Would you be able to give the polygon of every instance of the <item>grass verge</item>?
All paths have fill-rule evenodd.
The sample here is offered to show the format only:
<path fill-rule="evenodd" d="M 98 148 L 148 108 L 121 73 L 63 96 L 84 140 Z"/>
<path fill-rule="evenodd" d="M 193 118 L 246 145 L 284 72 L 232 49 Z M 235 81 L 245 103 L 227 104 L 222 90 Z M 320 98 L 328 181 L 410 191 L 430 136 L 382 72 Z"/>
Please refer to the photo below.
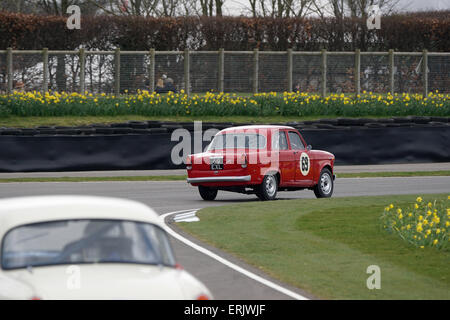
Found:
<path fill-rule="evenodd" d="M 337 299 L 450 299 L 450 252 L 433 248 L 420 249 L 409 244 L 392 234 L 387 233 L 381 226 L 380 217 L 386 205 L 392 203 L 402 206 L 412 203 L 418 195 L 358 197 L 298 200 L 282 200 L 270 202 L 256 202 L 203 209 L 198 212 L 200 222 L 178 224 L 182 229 L 203 241 L 232 254 L 280 280 L 303 289 L 320 298 Z M 381 289 L 368 290 L 366 282 L 370 275 L 365 272 L 370 265 L 378 265 L 381 270 Z M 447 198 L 448 194 L 423 195 L 424 201 Z"/>
<path fill-rule="evenodd" d="M 98 177 L 30 177 L 8 178 L 0 178 L 0 183 L 25 182 L 88 182 L 111 181 L 184 181 L 188 177 L 185 175 L 162 175 L 154 176 L 148 175 L 150 176 L 120 176 Z M 450 170 L 443 170 L 441 171 L 427 171 L 405 172 L 372 172 L 350 173 L 337 173 L 338 178 L 360 178 L 383 177 L 401 177 L 424 176 L 450 176 Z"/>

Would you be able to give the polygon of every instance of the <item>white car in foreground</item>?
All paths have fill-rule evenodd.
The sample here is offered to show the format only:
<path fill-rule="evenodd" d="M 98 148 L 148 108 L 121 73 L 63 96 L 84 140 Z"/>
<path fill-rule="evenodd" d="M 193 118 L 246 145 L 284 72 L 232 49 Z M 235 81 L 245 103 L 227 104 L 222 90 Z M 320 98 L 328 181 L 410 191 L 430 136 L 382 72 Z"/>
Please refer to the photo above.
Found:
<path fill-rule="evenodd" d="M 209 299 L 213 297 L 205 286 L 188 273 L 177 266 L 164 225 L 156 213 L 144 204 L 127 200 L 97 197 L 77 196 L 46 196 L 42 197 L 28 197 L 0 200 L 0 299 L 183 299 Z"/>

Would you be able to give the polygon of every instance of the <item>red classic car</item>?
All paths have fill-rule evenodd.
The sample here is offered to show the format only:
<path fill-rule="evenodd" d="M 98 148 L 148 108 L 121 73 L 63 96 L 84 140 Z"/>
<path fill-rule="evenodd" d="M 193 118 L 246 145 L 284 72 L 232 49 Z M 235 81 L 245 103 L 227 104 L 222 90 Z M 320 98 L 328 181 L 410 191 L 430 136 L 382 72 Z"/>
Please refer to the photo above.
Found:
<path fill-rule="evenodd" d="M 262 200 L 275 200 L 278 191 L 291 191 L 307 189 L 313 190 L 317 198 L 332 197 L 335 176 L 333 172 L 335 156 L 328 152 L 313 149 L 307 144 L 297 129 L 288 126 L 256 125 L 254 126 L 244 126 L 227 128 L 217 133 L 207 148 L 205 152 L 188 156 L 186 160 L 186 166 L 188 174 L 187 182 L 194 186 L 198 186 L 201 197 L 205 200 L 214 200 L 219 190 L 229 191 L 250 194 L 255 194 Z"/>

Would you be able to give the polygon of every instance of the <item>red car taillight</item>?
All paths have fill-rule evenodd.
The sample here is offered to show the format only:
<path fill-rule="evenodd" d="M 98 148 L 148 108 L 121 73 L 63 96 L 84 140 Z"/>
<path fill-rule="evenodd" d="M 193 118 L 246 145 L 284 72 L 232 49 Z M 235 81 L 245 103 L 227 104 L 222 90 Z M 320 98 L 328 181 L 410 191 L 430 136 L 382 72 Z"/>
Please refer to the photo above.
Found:
<path fill-rule="evenodd" d="M 191 155 L 187 156 L 185 163 L 186 164 L 186 168 L 187 170 L 191 170 L 192 168 L 192 162 Z"/>
<path fill-rule="evenodd" d="M 210 299 L 207 295 L 203 294 L 199 296 L 198 295 L 197 300 L 210 300 Z"/>

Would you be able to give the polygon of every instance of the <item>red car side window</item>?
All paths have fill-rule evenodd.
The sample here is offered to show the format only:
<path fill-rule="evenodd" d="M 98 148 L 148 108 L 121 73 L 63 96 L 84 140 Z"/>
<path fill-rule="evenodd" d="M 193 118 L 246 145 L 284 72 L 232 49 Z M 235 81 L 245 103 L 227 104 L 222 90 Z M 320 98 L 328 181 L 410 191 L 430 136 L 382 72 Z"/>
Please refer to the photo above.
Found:
<path fill-rule="evenodd" d="M 272 150 L 287 150 L 289 149 L 288 145 L 285 131 L 275 131 L 272 136 Z"/>
<path fill-rule="evenodd" d="M 296 132 L 290 131 L 288 132 L 291 148 L 291 149 L 296 150 L 304 150 L 305 148 L 302 141 L 300 137 Z"/>

